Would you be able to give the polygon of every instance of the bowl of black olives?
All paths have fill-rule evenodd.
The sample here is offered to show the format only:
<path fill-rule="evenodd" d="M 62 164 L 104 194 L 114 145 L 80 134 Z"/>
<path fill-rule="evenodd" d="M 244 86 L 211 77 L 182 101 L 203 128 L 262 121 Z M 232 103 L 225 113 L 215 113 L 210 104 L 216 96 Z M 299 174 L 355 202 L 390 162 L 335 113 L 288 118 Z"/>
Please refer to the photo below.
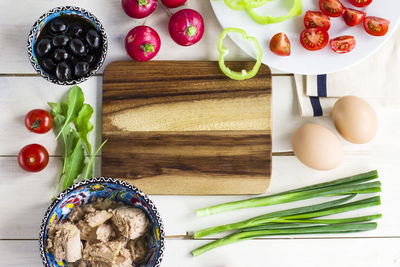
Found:
<path fill-rule="evenodd" d="M 91 13 L 79 7 L 67 6 L 55 8 L 42 15 L 34 24 L 28 38 L 28 53 L 30 61 L 33 67 L 43 78 L 54 83 L 62 85 L 71 85 L 80 83 L 86 80 L 100 69 L 104 62 L 107 52 L 108 44 L 106 35 L 103 27 L 99 20 Z"/>

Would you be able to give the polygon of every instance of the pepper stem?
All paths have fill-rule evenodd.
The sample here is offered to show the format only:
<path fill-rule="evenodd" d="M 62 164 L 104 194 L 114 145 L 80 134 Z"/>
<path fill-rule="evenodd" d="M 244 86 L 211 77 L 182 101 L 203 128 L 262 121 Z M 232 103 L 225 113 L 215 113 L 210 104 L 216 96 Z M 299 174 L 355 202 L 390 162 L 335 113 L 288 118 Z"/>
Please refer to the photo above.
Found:
<path fill-rule="evenodd" d="M 197 28 L 194 26 L 189 26 L 186 30 L 187 35 L 190 37 L 194 36 L 197 32 Z"/>
<path fill-rule="evenodd" d="M 148 43 L 144 43 L 144 44 L 140 46 L 142 47 L 140 47 L 143 52 L 144 50 L 144 55 L 147 56 L 147 53 L 150 52 L 155 52 L 154 46 L 152 44 Z"/>
<path fill-rule="evenodd" d="M 138 0 L 139 6 L 147 6 L 148 4 L 148 0 Z"/>

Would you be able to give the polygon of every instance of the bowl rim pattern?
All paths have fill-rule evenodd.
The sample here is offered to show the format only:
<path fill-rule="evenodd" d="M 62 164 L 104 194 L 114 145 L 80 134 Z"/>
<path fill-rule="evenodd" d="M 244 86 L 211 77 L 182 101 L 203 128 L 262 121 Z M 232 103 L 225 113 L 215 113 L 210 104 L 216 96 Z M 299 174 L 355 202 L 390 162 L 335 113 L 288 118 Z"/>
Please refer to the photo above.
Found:
<path fill-rule="evenodd" d="M 98 177 L 78 182 L 74 184 L 70 187 L 65 190 L 61 193 L 55 198 L 47 209 L 42 221 L 40 228 L 39 243 L 40 253 L 43 265 L 47 267 L 52 267 L 47 260 L 45 248 L 46 246 L 45 234 L 45 230 L 47 226 L 51 215 L 54 209 L 66 196 L 78 188 L 89 184 L 98 183 L 110 183 L 119 185 L 127 188 L 131 190 L 142 197 L 148 204 L 155 216 L 159 225 L 160 239 L 160 245 L 158 257 L 154 266 L 155 267 L 159 267 L 161 263 L 164 254 L 165 246 L 165 234 L 163 222 L 161 217 L 156 207 L 146 194 L 136 187 L 129 183 L 121 180 L 109 177 Z"/>
<path fill-rule="evenodd" d="M 61 6 L 52 9 L 43 14 L 33 25 L 29 33 L 28 40 L 27 48 L 28 54 L 29 59 L 34 69 L 45 79 L 53 83 L 60 85 L 73 85 L 81 83 L 85 81 L 94 75 L 102 66 L 105 60 L 108 50 L 108 41 L 106 33 L 104 28 L 100 21 L 90 12 L 82 8 L 75 6 Z M 32 52 L 34 48 L 33 45 L 33 41 L 35 37 L 36 29 L 44 19 L 53 14 L 61 11 L 75 11 L 81 13 L 86 16 L 93 20 L 101 32 L 101 36 L 103 41 L 101 58 L 95 68 L 91 70 L 89 75 L 81 78 L 68 81 L 61 81 L 51 76 L 41 69 L 35 59 Z"/>

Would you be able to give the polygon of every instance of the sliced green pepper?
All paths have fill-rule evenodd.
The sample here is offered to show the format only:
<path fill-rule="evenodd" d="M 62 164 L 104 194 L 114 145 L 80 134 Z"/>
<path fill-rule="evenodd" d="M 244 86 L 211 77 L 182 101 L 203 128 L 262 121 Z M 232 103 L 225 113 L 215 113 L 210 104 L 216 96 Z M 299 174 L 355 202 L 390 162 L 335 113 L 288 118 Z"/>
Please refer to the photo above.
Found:
<path fill-rule="evenodd" d="M 245 4 L 246 7 L 249 8 L 257 8 L 262 6 L 268 2 L 273 0 L 243 0 Z"/>
<path fill-rule="evenodd" d="M 224 3 L 230 8 L 234 10 L 242 10 L 246 8 L 246 4 L 245 4 L 244 0 L 224 0 Z"/>
<path fill-rule="evenodd" d="M 219 66 L 222 72 L 227 76 L 232 79 L 237 80 L 243 80 L 248 79 L 254 77 L 257 73 L 261 65 L 262 55 L 262 50 L 256 38 L 248 36 L 244 30 L 237 28 L 225 28 L 222 32 L 219 38 L 218 43 L 218 50 L 220 54 L 218 62 L 219 62 Z M 228 33 L 236 33 L 241 34 L 241 36 L 244 40 L 249 41 L 254 44 L 257 51 L 256 62 L 252 69 L 248 72 L 244 69 L 240 72 L 234 71 L 225 65 L 225 56 L 229 53 L 229 49 L 223 45 L 223 41 Z"/>
<path fill-rule="evenodd" d="M 287 14 L 283 16 L 275 17 L 267 15 L 263 16 L 258 14 L 254 9 L 250 7 L 246 7 L 246 10 L 253 20 L 258 23 L 263 25 L 265 24 L 278 23 L 286 20 L 294 16 L 301 15 L 302 13 L 302 9 L 303 5 L 302 0 L 293 0 L 293 4 L 290 10 Z"/>

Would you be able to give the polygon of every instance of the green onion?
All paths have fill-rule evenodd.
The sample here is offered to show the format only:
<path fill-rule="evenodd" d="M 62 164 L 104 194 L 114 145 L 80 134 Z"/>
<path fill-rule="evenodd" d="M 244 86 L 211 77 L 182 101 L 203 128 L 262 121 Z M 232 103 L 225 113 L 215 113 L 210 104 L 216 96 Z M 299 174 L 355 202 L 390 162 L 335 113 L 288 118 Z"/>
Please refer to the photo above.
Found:
<path fill-rule="evenodd" d="M 202 254 L 212 249 L 239 241 L 257 238 L 261 237 L 279 235 L 288 235 L 311 234 L 330 234 L 343 233 L 358 232 L 372 230 L 377 228 L 377 223 L 373 222 L 374 223 L 360 223 L 338 224 L 332 225 L 314 226 L 298 228 L 278 229 L 265 229 L 245 231 L 238 231 L 232 234 L 204 245 L 192 251 L 192 256 L 197 256 Z"/>
<path fill-rule="evenodd" d="M 248 227 L 257 226 L 272 222 L 276 222 L 276 220 L 283 219 L 291 220 L 313 218 L 335 214 L 368 207 L 380 205 L 380 197 L 377 196 L 341 205 L 338 205 L 354 197 L 352 194 L 351 196 L 337 200 L 327 202 L 315 205 L 308 206 L 273 212 L 255 217 L 242 221 L 234 223 L 217 226 L 212 227 L 197 231 L 193 234 L 195 239 L 215 234 L 218 234 L 226 231 L 246 228 Z"/>
<path fill-rule="evenodd" d="M 267 206 L 291 202 L 308 199 L 316 197 L 341 195 L 355 193 L 363 194 L 367 193 L 380 192 L 380 182 L 375 182 L 365 183 L 365 182 L 378 178 L 377 170 L 372 171 L 348 177 L 314 185 L 291 190 L 274 195 L 258 197 L 245 200 L 230 202 L 196 210 L 197 216 L 205 216 L 228 211 L 253 207 Z"/>

